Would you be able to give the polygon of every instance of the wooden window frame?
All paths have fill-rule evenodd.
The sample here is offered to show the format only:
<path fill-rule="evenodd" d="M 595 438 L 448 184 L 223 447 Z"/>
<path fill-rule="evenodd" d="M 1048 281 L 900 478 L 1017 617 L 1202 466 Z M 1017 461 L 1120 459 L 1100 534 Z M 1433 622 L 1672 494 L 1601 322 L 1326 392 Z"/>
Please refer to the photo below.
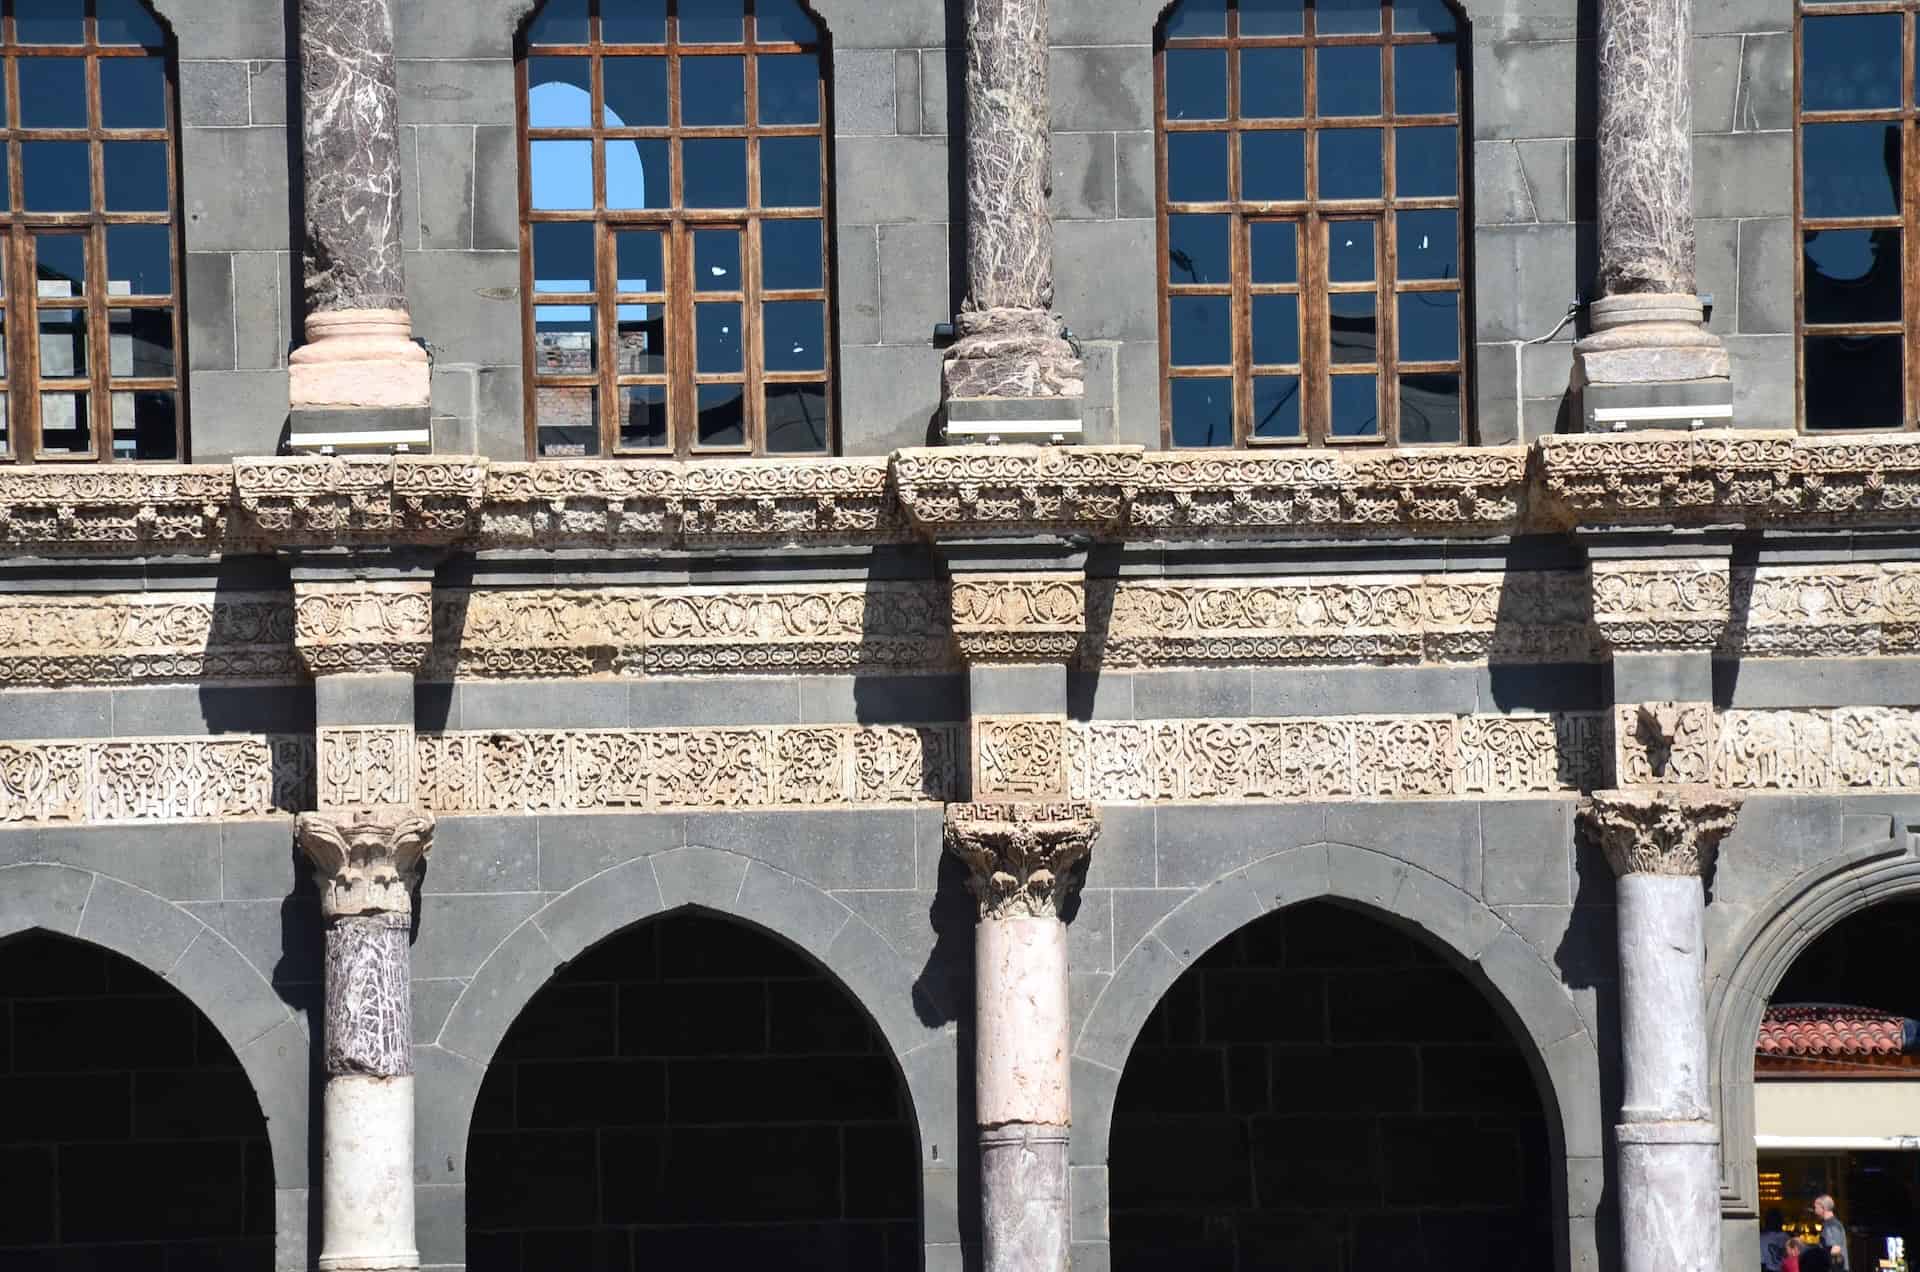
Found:
<path fill-rule="evenodd" d="M 100 44 L 95 0 L 84 0 L 84 44 L 24 45 L 17 42 L 13 0 L 0 5 L 0 62 L 5 68 L 5 116 L 0 121 L 0 142 L 5 142 L 7 197 L 0 218 L 0 319 L 4 324 L 5 365 L 0 384 L 8 415 L 0 442 L 0 465 L 188 462 L 188 407 L 182 371 L 185 363 L 177 94 L 178 62 L 173 40 L 149 7 L 141 6 L 164 32 L 160 45 Z M 40 57 L 84 59 L 88 117 L 87 128 L 21 128 L 19 62 Z M 89 149 L 90 208 L 82 213 L 25 211 L 23 142 L 85 142 Z M 106 211 L 102 144 L 116 142 L 157 142 L 166 145 L 167 210 L 159 212 Z M 102 127 L 100 63 L 121 58 L 159 58 L 163 68 L 164 127 L 139 129 Z M 127 225 L 158 225 L 167 227 L 170 290 L 163 295 L 112 295 L 107 288 L 107 230 Z M 168 391 L 174 398 L 174 455 L 149 461 L 117 457 L 113 443 L 113 394 Z M 140 310 L 166 310 L 170 316 L 174 374 L 166 377 L 112 375 L 113 316 Z M 41 377 L 40 313 L 59 310 L 84 312 L 87 375 L 49 379 Z M 36 238 L 49 233 L 83 238 L 85 285 L 80 295 L 66 299 L 39 295 L 36 267 Z M 65 391 L 86 395 L 89 446 L 86 451 L 44 451 L 41 409 L 42 395 Z"/>
<path fill-rule="evenodd" d="M 1798 0 L 1793 35 L 1793 164 L 1795 340 L 1795 420 L 1799 431 L 1817 436 L 1842 436 L 1866 432 L 1913 431 L 1920 422 L 1920 362 L 1913 335 L 1920 330 L 1920 254 L 1914 244 L 1920 230 L 1920 197 L 1916 197 L 1915 163 L 1920 161 L 1920 109 L 1916 109 L 1916 30 L 1920 0 L 1853 0 L 1841 3 L 1810 3 Z M 1803 49 L 1806 18 L 1811 17 L 1895 14 L 1902 16 L 1901 104 L 1893 108 L 1808 111 L 1804 105 Z M 1808 124 L 1891 122 L 1900 128 L 1901 176 L 1895 192 L 1899 207 L 1893 214 L 1861 217 L 1811 217 L 1806 214 L 1803 166 L 1804 128 Z M 1901 234 L 1901 304 L 1898 322 L 1808 323 L 1806 316 L 1806 234 L 1822 230 L 1869 230 L 1895 228 Z M 1899 426 L 1813 427 L 1808 422 L 1806 383 L 1808 337 L 1889 334 L 1900 338 L 1902 362 L 1902 421 Z"/>
<path fill-rule="evenodd" d="M 565 461 L 539 453 L 539 390 L 563 386 L 596 390 L 597 457 L 620 459 L 790 455 L 819 456 L 837 454 L 837 326 L 833 293 L 833 150 L 830 46 L 824 27 L 809 9 L 816 33 L 812 42 L 758 41 L 755 0 L 745 0 L 741 41 L 720 43 L 679 41 L 679 0 L 665 0 L 665 44 L 624 44 L 603 42 L 599 0 L 588 0 L 589 40 L 584 44 L 532 44 L 531 35 L 538 8 L 517 40 L 516 68 L 526 440 L 530 458 Z M 664 208 L 608 209 L 605 143 L 637 139 L 666 141 L 671 149 L 671 196 Z M 605 69 L 609 60 L 657 56 L 668 64 L 669 124 L 662 126 L 609 127 L 604 123 Z M 591 115 L 586 128 L 533 128 L 530 123 L 529 60 L 536 57 L 585 57 L 591 70 Z M 691 209 L 685 205 L 684 143 L 712 139 L 744 139 L 747 153 L 747 207 Z M 531 144 L 548 140 L 588 141 L 592 147 L 593 210 L 542 210 L 533 208 Z M 591 293 L 535 293 L 534 224 L 587 223 L 594 227 L 595 290 Z M 758 56 L 813 53 L 819 61 L 818 121 L 810 125 L 760 124 Z M 760 141 L 788 137 L 816 138 L 820 146 L 820 200 L 816 206 L 760 208 Z M 744 125 L 685 126 L 681 87 L 684 64 L 709 56 L 740 57 L 744 76 Z M 768 290 L 762 286 L 762 226 L 776 221 L 807 221 L 821 224 L 821 283 L 816 289 Z M 818 302 L 823 312 L 821 371 L 769 371 L 763 349 L 764 306 L 783 301 Z M 536 308 L 557 305 L 593 308 L 595 370 L 589 375 L 543 374 L 538 367 Z M 824 396 L 825 440 L 819 451 L 768 452 L 764 401 L 768 388 L 783 384 L 818 386 Z M 664 305 L 666 371 L 620 374 L 617 316 L 621 304 Z M 713 300 L 741 305 L 741 372 L 710 373 L 697 370 L 696 305 Z M 713 228 L 741 231 L 740 287 L 732 292 L 696 291 L 693 263 L 695 233 Z M 647 293 L 617 293 L 616 233 L 635 230 L 659 232 L 663 243 L 663 289 Z M 658 386 L 666 389 L 666 446 L 623 449 L 620 430 L 621 388 Z M 698 391 L 702 385 L 741 384 L 743 441 L 737 445 L 702 445 L 698 439 Z"/>
<path fill-rule="evenodd" d="M 1472 443 L 1472 297 L 1464 284 L 1471 271 L 1467 104 L 1470 100 L 1469 37 L 1464 19 L 1449 5 L 1456 26 L 1451 33 L 1395 32 L 1393 0 L 1382 0 L 1379 31 L 1361 34 L 1317 34 L 1312 0 L 1302 0 L 1302 32 L 1294 35 L 1241 35 L 1238 0 L 1227 0 L 1225 36 L 1168 36 L 1164 17 L 1155 37 L 1155 132 L 1162 445 L 1173 448 L 1173 380 L 1232 378 L 1233 448 L 1400 445 L 1400 377 L 1420 373 L 1458 375 L 1461 437 L 1452 441 L 1408 445 L 1459 446 Z M 1250 224 L 1271 219 L 1296 222 L 1299 361 L 1301 425 L 1298 437 L 1255 436 L 1253 378 L 1265 373 L 1252 362 L 1251 297 L 1279 289 L 1251 282 Z M 1345 47 L 1381 48 L 1381 110 L 1375 116 L 1318 116 L 1317 56 L 1303 51 L 1302 114 L 1295 118 L 1241 118 L 1241 49 Z M 1365 286 L 1327 282 L 1326 225 L 1354 219 L 1375 221 L 1376 353 L 1372 364 L 1335 363 L 1332 356 L 1329 293 L 1365 291 Z M 1264 131 L 1304 133 L 1305 198 L 1270 202 L 1243 200 L 1241 136 Z M 1320 199 L 1317 144 L 1323 132 L 1377 129 L 1381 135 L 1381 197 L 1366 199 Z M 1230 295 L 1233 361 L 1230 366 L 1174 366 L 1170 301 L 1178 295 Z M 1229 284 L 1173 284 L 1169 272 L 1170 215 L 1229 215 L 1232 250 Z M 1172 120 L 1168 115 L 1166 53 L 1186 49 L 1225 49 L 1228 68 L 1226 118 L 1211 120 Z M 1451 114 L 1397 115 L 1394 102 L 1394 48 L 1430 44 L 1455 48 L 1455 109 Z M 1450 280 L 1399 279 L 1394 228 L 1398 211 L 1451 210 L 1455 215 L 1457 275 Z M 1168 182 L 1168 138 L 1182 132 L 1228 135 L 1228 199 L 1224 202 L 1172 202 Z M 1420 292 L 1457 295 L 1458 357 L 1446 362 L 1402 362 L 1398 357 L 1398 296 Z M 1451 126 L 1455 131 L 1455 188 L 1451 197 L 1396 195 L 1396 138 L 1401 129 Z M 1330 380 L 1339 375 L 1367 372 L 1376 377 L 1379 432 L 1357 436 L 1331 435 Z"/>

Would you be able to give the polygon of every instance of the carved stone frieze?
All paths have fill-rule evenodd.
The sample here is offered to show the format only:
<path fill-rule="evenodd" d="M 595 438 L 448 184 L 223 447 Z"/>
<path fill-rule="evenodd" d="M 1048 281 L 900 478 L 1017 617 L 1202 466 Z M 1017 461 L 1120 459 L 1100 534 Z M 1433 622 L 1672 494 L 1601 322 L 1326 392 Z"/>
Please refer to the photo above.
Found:
<path fill-rule="evenodd" d="M 953 725 L 580 730 L 422 734 L 416 740 L 414 786 L 421 804 L 442 814 L 714 808 L 816 807 L 939 801 L 951 798 L 958 784 L 959 730 Z"/>
<path fill-rule="evenodd" d="M 1067 662 L 1079 647 L 1087 627 L 1087 587 L 1079 573 L 1055 572 L 1032 574 L 955 573 L 948 588 L 953 639 L 962 657 L 971 663 Z"/>
<path fill-rule="evenodd" d="M 55 593 L 0 595 L 0 686 L 55 686 L 171 680 L 288 681 L 305 674 L 293 647 L 293 606 L 283 593 L 144 592 L 103 595 Z"/>
<path fill-rule="evenodd" d="M 979 903 L 983 920 L 1013 917 L 1057 917 L 1070 885 L 1074 868 L 1089 856 L 1101 830 L 1097 809 L 1089 803 L 956 803 L 947 808 L 944 835 L 947 850 L 970 866 L 969 885 Z"/>
<path fill-rule="evenodd" d="M 368 582 L 295 584 L 294 629 L 296 649 L 314 675 L 333 673 L 417 672 L 425 663 L 432 646 L 433 630 L 430 582 Z"/>
<path fill-rule="evenodd" d="M 974 796 L 982 798 L 1057 798 L 1066 791 L 1067 722 L 1063 716 L 1036 715 L 1032 716 L 980 716 L 971 721 L 972 750 L 970 771 Z"/>
<path fill-rule="evenodd" d="M 434 829 L 433 816 L 411 805 L 381 805 L 302 812 L 295 825 L 296 839 L 312 865 L 320 889 L 323 914 L 330 918 L 375 914 L 407 915 L 412 911 L 412 892 L 431 846 Z"/>
<path fill-rule="evenodd" d="M 233 495 L 233 470 L 227 467 L 102 465 L 84 466 L 60 464 L 25 467 L 0 466 L 0 548 L 42 555 L 207 550 L 224 542 Z"/>
<path fill-rule="evenodd" d="M 1725 559 L 1658 559 L 1593 562 L 1590 572 L 1593 622 L 1603 641 L 1617 652 L 1710 650 L 1719 645 L 1731 621 L 1731 579 Z"/>
<path fill-rule="evenodd" d="M 1648 789 L 1596 791 L 1581 807 L 1578 819 L 1590 838 L 1596 841 L 1617 875 L 1650 874 L 1677 876 L 1710 876 L 1719 844 L 1734 827 L 1742 801 L 1730 793 L 1705 786 L 1685 785 Z"/>
<path fill-rule="evenodd" d="M 369 805 L 408 805 L 413 803 L 414 729 L 404 726 L 347 727 L 323 726 L 316 731 L 318 805 L 323 808 Z"/>
<path fill-rule="evenodd" d="M 239 459 L 231 467 L 241 535 L 273 547 L 362 543 L 447 544 L 467 540 L 477 528 L 486 487 L 487 463 L 475 457 L 396 456 L 358 456 L 335 458 Z"/>
<path fill-rule="evenodd" d="M 1706 784 L 1710 779 L 1715 757 L 1717 718 L 1710 702 L 1661 702 L 1619 705 L 1613 709 L 1614 771 L 1618 785 L 1635 787 L 1668 784 Z"/>
<path fill-rule="evenodd" d="M 314 795 L 312 749 L 307 739 L 293 736 L 225 736 L 219 737 L 9 742 L 0 744 L 0 823 L 95 824 L 146 823 L 267 816 L 312 806 Z"/>
<path fill-rule="evenodd" d="M 1053 447 L 1012 445 L 969 447 L 916 448 L 895 451 L 891 460 L 892 485 L 912 526 L 924 534 L 1048 532 L 1112 535 L 1124 526 L 1128 505 L 1140 488 L 1144 457 L 1138 447 Z"/>
<path fill-rule="evenodd" d="M 1835 564 L 1814 566 L 1737 567 L 1732 574 L 1732 620 L 1721 647 L 1724 655 L 1746 657 L 1840 657 L 1920 654 L 1920 565 Z"/>

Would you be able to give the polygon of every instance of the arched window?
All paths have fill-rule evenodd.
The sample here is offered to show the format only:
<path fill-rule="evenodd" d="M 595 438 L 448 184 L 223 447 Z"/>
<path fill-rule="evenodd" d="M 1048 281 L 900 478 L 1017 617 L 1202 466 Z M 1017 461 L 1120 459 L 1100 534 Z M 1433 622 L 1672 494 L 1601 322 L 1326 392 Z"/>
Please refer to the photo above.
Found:
<path fill-rule="evenodd" d="M 535 456 L 825 453 L 832 447 L 827 250 L 824 47 L 820 29 L 795 0 L 548 0 L 527 27 L 520 64 L 525 345 L 529 426 Z"/>
<path fill-rule="evenodd" d="M 165 32 L 140 0 L 4 0 L 0 58 L 6 65 L 6 186 L 0 193 L 0 324 L 0 462 L 182 459 L 184 413 L 180 393 L 174 67 Z"/>
<path fill-rule="evenodd" d="M 1796 203 L 1803 245 L 1796 288 L 1802 344 L 1802 421 L 1809 430 L 1911 428 L 1916 415 L 1911 404 L 1920 396 L 1920 371 L 1906 352 L 1910 298 L 1903 294 L 1903 233 L 1910 243 L 1916 202 L 1906 198 L 1901 155 L 1916 116 L 1913 74 L 1901 51 L 1915 42 L 1915 5 L 1894 0 L 1832 14 L 1828 5 L 1805 4 L 1799 26 L 1799 186 Z"/>
<path fill-rule="evenodd" d="M 1167 443 L 1181 447 L 1343 443 L 1456 443 L 1463 440 L 1464 350 L 1460 33 L 1445 0 L 1179 0 L 1161 21 L 1157 62 L 1162 307 L 1163 415 Z"/>

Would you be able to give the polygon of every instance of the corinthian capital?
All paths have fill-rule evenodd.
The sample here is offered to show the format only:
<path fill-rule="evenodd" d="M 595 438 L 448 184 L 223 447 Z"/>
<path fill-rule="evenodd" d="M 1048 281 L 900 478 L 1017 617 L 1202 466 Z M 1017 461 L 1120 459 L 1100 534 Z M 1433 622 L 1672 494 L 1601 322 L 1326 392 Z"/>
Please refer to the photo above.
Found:
<path fill-rule="evenodd" d="M 298 583 L 295 590 L 295 647 L 312 674 L 347 673 L 417 672 L 426 660 L 432 644 L 431 584 L 424 582 Z"/>
<path fill-rule="evenodd" d="M 321 892 L 323 913 L 329 918 L 358 915 L 411 913 L 413 889 L 430 848 L 435 822 L 430 815 L 410 806 L 383 805 L 300 813 L 296 823 L 296 838 L 313 865 Z"/>
<path fill-rule="evenodd" d="M 1589 836 L 1596 840 L 1617 875 L 1648 874 L 1703 877 L 1711 872 L 1719 844 L 1734 827 L 1742 800 L 1727 792 L 1701 785 L 1663 788 L 1597 791 L 1582 806 L 1579 817 Z"/>
<path fill-rule="evenodd" d="M 1101 830 L 1096 808 L 1088 803 L 1010 803 L 1002 804 L 957 804 L 947 807 L 945 847 L 971 867 L 970 887 L 981 904 L 981 918 L 1028 917 L 1056 917 L 1067 889 L 1066 876 L 1075 864 L 1088 855 Z"/>

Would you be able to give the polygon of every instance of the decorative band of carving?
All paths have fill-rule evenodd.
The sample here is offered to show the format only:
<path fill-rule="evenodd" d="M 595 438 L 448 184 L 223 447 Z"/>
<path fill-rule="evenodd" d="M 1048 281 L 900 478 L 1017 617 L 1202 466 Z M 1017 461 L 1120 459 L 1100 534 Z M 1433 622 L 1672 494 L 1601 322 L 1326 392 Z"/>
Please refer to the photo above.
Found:
<path fill-rule="evenodd" d="M 1737 568 L 1732 573 L 1732 621 L 1722 646 L 1723 652 L 1744 657 L 1913 655 L 1920 652 L 1920 564 L 1856 565 Z"/>
<path fill-rule="evenodd" d="M 1057 799 L 1066 793 L 1067 722 L 1064 716 L 979 716 L 972 721 L 972 756 L 971 769 L 973 794 L 980 798 Z"/>
<path fill-rule="evenodd" d="M 1097 809 L 1090 803 L 955 803 L 947 809 L 944 834 L 946 849 L 970 866 L 969 885 L 979 903 L 983 920 L 1013 917 L 1056 917 L 1072 883 L 1074 866 L 1088 857 L 1101 829 Z"/>
<path fill-rule="evenodd" d="M 1729 793 L 1698 785 L 1644 790 L 1597 791 L 1580 807 L 1580 824 L 1599 845 L 1617 875 L 1646 874 L 1677 876 L 1710 876 L 1719 845 L 1735 824 L 1742 801 Z"/>
<path fill-rule="evenodd" d="M 1087 627 L 1087 588 L 1081 575 L 1060 572 L 1022 575 L 956 574 L 949 584 L 953 638 L 963 658 L 970 662 L 1068 662 L 1080 647 Z"/>
<path fill-rule="evenodd" d="M 152 592 L 102 595 L 20 594 L 0 596 L 0 685 L 49 686 L 167 680 L 291 680 L 304 674 L 293 645 L 293 612 L 289 596 L 272 593 L 192 593 Z"/>
<path fill-rule="evenodd" d="M 433 611 L 430 582 L 296 583 L 294 601 L 294 631 L 296 647 L 312 674 L 367 672 L 416 672 L 425 664 L 433 642 Z"/>
<path fill-rule="evenodd" d="M 1595 562 L 1591 569 L 1593 623 L 1604 641 L 1616 651 L 1711 650 L 1720 645 L 1730 623 L 1731 578 L 1726 560 L 1659 559 L 1647 561 Z"/>
<path fill-rule="evenodd" d="M 202 738 L 164 738 L 0 743 L 0 823 L 103 824 L 167 822 L 290 814 L 314 804 L 313 753 L 309 738 L 279 735 Z"/>
<path fill-rule="evenodd" d="M 301 812 L 294 827 L 297 841 L 311 863 L 320 889 L 323 914 L 330 918 L 377 914 L 406 915 L 412 911 L 412 893 L 431 847 L 435 824 L 432 815 L 411 806 L 383 805 Z"/>
<path fill-rule="evenodd" d="M 325 808 L 371 805 L 413 805 L 414 729 L 404 726 L 356 727 L 323 726 L 316 731 L 318 805 Z"/>
<path fill-rule="evenodd" d="M 1056 447 L 1015 445 L 1007 446 L 918 448 L 895 451 L 890 462 L 892 481 L 904 513 L 914 528 L 929 534 L 1039 530 L 1109 534 L 1122 530 L 1130 503 L 1140 489 L 1146 457 L 1138 447 Z"/>

